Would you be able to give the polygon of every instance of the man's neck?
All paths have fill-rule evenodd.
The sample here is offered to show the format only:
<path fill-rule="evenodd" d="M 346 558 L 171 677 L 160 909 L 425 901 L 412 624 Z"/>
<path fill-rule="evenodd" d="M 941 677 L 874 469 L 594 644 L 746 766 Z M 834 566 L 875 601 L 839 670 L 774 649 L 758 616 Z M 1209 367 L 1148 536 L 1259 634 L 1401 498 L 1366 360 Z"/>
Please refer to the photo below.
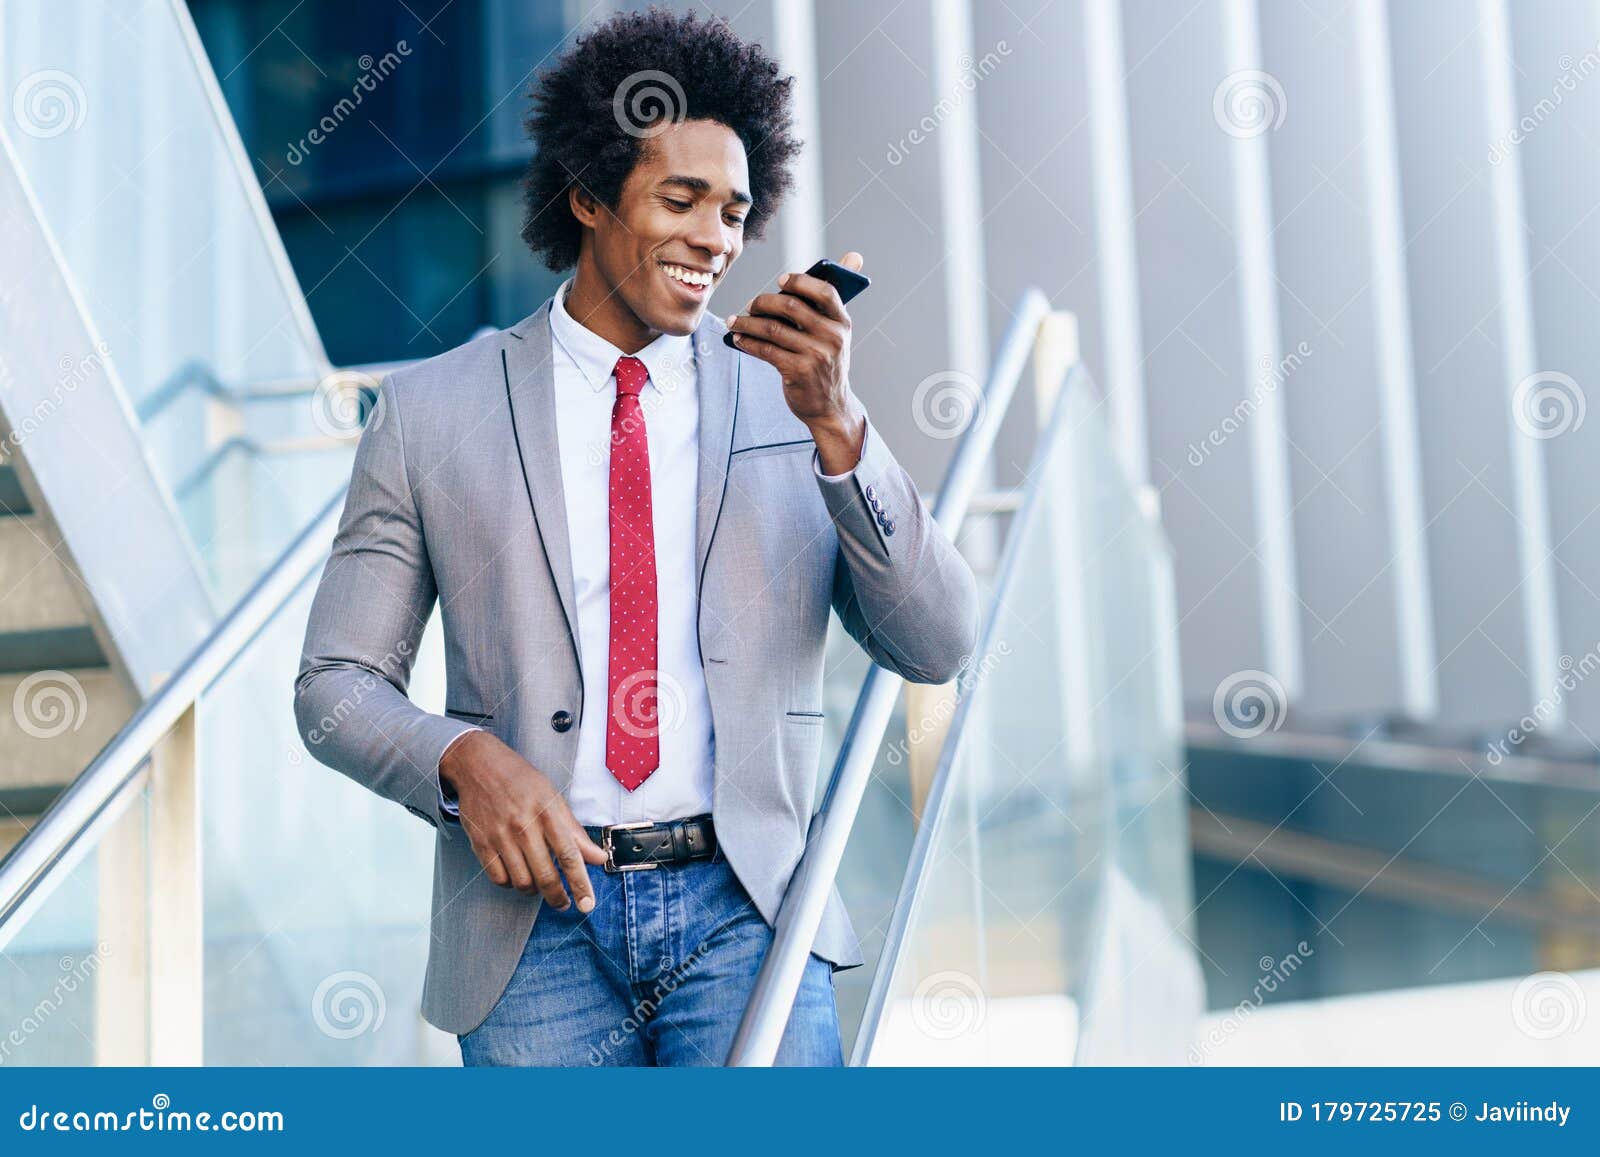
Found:
<path fill-rule="evenodd" d="M 606 286 L 598 271 L 581 259 L 563 302 L 568 314 L 581 325 L 603 338 L 625 354 L 634 355 L 661 335 L 641 322 L 612 287 Z"/>

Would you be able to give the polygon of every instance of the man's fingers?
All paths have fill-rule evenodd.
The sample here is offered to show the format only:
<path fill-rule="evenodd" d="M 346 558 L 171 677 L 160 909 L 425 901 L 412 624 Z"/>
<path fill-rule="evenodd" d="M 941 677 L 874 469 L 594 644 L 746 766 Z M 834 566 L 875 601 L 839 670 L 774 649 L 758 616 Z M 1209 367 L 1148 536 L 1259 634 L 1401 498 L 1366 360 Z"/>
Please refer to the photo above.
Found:
<path fill-rule="evenodd" d="M 814 340 L 804 331 L 773 318 L 740 314 L 729 319 L 729 327 L 736 335 L 759 339 L 794 353 L 801 353 L 810 349 Z"/>
<path fill-rule="evenodd" d="M 510 885 L 510 877 L 503 860 L 499 853 L 492 848 L 480 848 L 474 844 L 474 851 L 487 876 L 494 885 L 501 887 L 506 887 Z"/>
<path fill-rule="evenodd" d="M 796 356 L 792 351 L 764 340 L 742 333 L 735 333 L 734 338 L 737 349 L 767 362 L 786 375 L 793 360 Z"/>
<path fill-rule="evenodd" d="M 789 273 L 780 278 L 779 282 L 784 294 L 803 299 L 814 310 L 830 320 L 841 323 L 848 323 L 848 315 L 836 289 L 827 281 L 802 273 Z"/>
<path fill-rule="evenodd" d="M 848 251 L 838 263 L 854 272 L 860 272 L 864 265 L 864 258 L 858 251 Z"/>
<path fill-rule="evenodd" d="M 785 319 L 795 328 L 807 332 L 821 324 L 822 320 L 811 305 L 794 294 L 784 293 L 766 293 L 755 296 L 743 312 L 746 316 Z"/>
<path fill-rule="evenodd" d="M 568 816 L 574 835 L 574 841 L 581 858 L 587 863 L 600 866 L 605 863 L 606 855 L 602 847 L 590 838 L 586 830 L 569 811 Z"/>
<path fill-rule="evenodd" d="M 535 829 L 529 829 L 523 833 L 524 854 L 533 877 L 534 885 L 546 902 L 557 910 L 565 910 L 571 902 L 566 892 L 550 851 L 544 840 L 542 833 Z"/>
<path fill-rule="evenodd" d="M 524 892 L 532 891 L 533 880 L 522 852 L 514 840 L 506 839 L 489 847 L 489 859 L 483 862 L 491 880 L 501 886 L 513 887 Z"/>
<path fill-rule="evenodd" d="M 568 834 L 555 837 L 551 842 L 555 852 L 555 857 L 568 888 L 580 912 L 586 913 L 593 910 L 595 902 L 594 892 L 588 874 L 587 867 L 575 841 Z"/>

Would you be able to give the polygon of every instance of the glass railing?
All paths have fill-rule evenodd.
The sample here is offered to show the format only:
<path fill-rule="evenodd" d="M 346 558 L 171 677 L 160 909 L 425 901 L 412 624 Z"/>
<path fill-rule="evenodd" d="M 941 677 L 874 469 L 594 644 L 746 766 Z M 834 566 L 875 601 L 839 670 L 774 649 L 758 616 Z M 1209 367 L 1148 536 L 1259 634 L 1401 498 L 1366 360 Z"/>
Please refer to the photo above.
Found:
<path fill-rule="evenodd" d="M 842 1021 L 859 1057 L 877 1061 L 1170 1059 L 1186 1043 L 1200 996 L 1187 930 L 1189 895 L 1167 557 L 1159 532 L 1110 457 L 1078 372 L 1024 484 L 974 507 L 1006 527 L 1002 557 L 979 568 L 992 610 L 983 647 L 958 688 L 916 688 L 879 696 L 863 656 L 840 634 L 829 641 L 827 689 L 831 762 L 862 767 L 856 839 L 838 877 L 870 962 L 840 984 Z M 313 523 L 0 864 L 0 1020 L 26 1029 L 0 1063 L 426 1064 L 454 1062 L 454 1043 L 417 1013 L 428 946 L 430 831 L 313 760 L 300 739 L 289 697 L 312 594 L 342 502 L 326 500 Z M 409 694 L 426 711 L 444 707 L 442 642 L 436 616 L 420 644 Z M 996 374 L 1013 389 L 1046 316 L 1041 298 L 1028 297 Z M 961 456 L 935 509 L 965 509 L 978 483 Z M 875 733 L 861 721 L 860 703 L 880 703 Z"/>
<path fill-rule="evenodd" d="M 1087 389 L 1067 389 L 1029 476 L 999 564 L 987 626 L 945 740 L 855 1042 L 855 1063 L 928 1065 L 1180 1062 L 1204 1003 L 1189 920 L 1192 903 L 1168 550 L 1157 525 L 1114 459 Z"/>
<path fill-rule="evenodd" d="M 454 1039 L 428 1026 L 418 1013 L 428 942 L 432 833 L 405 813 L 313 761 L 297 731 L 290 694 L 314 590 L 340 503 L 335 500 L 247 599 L 200 652 L 198 673 L 179 672 L 171 704 L 156 695 L 0 866 L 0 1023 L 18 1027 L 0 1048 L 0 1064 L 170 1063 L 363 1065 L 453 1063 Z M 443 712 L 445 664 L 437 616 L 419 645 L 409 693 L 423 709 Z M 162 828 L 148 827 L 152 792 L 161 800 Z"/>
<path fill-rule="evenodd" d="M 203 697 L 198 715 L 202 823 L 205 949 L 204 1056 L 206 1065 L 344 1065 L 456 1063 L 455 1039 L 428 1026 L 418 1013 L 428 946 L 433 849 L 433 829 L 313 760 L 296 728 L 291 694 L 315 585 L 313 575 Z M 439 617 L 434 615 L 419 647 L 409 694 L 420 707 L 441 714 L 444 706 L 444 661 Z"/>
<path fill-rule="evenodd" d="M 345 415 L 347 397 L 337 384 L 321 388 L 331 370 L 249 164 L 182 0 L 120 0 L 111 19 L 102 0 L 0 3 L 0 87 L 9 103 L 4 132 L 85 316 L 107 352 L 104 362 L 124 392 L 157 477 L 175 496 L 228 441 L 244 438 L 263 444 L 288 438 L 344 438 L 360 428 Z M 301 460 L 275 472 L 258 468 L 242 479 L 224 472 L 182 499 L 187 529 L 222 608 L 229 605 L 306 522 L 333 485 L 349 474 L 348 451 L 342 461 Z M 259 402 L 256 391 L 265 383 L 278 383 L 277 401 Z"/>
<path fill-rule="evenodd" d="M 0 1012 L 6 1031 L 0 1034 L 0 1066 L 145 1064 L 144 1024 L 130 1025 L 128 1017 L 140 1017 L 148 1006 L 149 955 L 142 942 L 147 858 L 147 792 L 142 781 L 129 787 L 98 836 L 55 869 L 58 878 L 49 894 L 40 896 L 17 933 L 0 953 Z M 130 1035 L 139 1039 L 130 1051 Z"/>

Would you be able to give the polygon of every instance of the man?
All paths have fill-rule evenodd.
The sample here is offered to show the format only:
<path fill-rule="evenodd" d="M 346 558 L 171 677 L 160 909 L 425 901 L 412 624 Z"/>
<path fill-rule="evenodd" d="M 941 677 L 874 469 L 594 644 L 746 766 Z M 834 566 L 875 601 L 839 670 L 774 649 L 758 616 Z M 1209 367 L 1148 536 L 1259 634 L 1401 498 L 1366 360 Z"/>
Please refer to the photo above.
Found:
<path fill-rule="evenodd" d="M 296 714 L 313 755 L 437 827 L 432 943 L 422 1010 L 431 1022 L 458 1035 L 465 1064 L 718 1064 L 724 1060 L 807 834 L 822 742 L 822 657 L 830 607 L 875 661 L 915 681 L 948 681 L 975 644 L 976 583 L 850 389 L 850 318 L 828 283 L 793 272 L 726 325 L 705 311 L 712 290 L 773 214 L 790 181 L 789 84 L 759 47 L 739 41 L 724 23 L 652 12 L 615 17 L 578 42 L 536 85 L 524 239 L 554 270 L 576 269 L 551 300 L 519 324 L 387 377 L 360 444 L 343 519 L 312 610 L 296 691 Z M 781 1064 L 841 1063 L 831 970 L 861 962 L 837 893 L 830 900 L 779 1055 Z M 426 714 L 406 698 L 412 655 L 436 600 L 443 616 L 448 686 L 445 715 Z M 667 98 L 638 120 L 627 87 L 646 74 Z"/>

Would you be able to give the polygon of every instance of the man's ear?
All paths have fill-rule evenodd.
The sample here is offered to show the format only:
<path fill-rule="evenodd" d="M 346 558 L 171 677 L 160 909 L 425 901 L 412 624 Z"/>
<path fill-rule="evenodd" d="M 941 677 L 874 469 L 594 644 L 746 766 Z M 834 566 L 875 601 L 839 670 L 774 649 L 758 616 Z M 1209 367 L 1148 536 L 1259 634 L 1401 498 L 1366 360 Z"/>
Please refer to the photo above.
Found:
<path fill-rule="evenodd" d="M 568 189 L 569 208 L 576 220 L 582 225 L 591 229 L 595 227 L 597 219 L 602 207 L 599 201 L 586 189 L 575 181 Z"/>

